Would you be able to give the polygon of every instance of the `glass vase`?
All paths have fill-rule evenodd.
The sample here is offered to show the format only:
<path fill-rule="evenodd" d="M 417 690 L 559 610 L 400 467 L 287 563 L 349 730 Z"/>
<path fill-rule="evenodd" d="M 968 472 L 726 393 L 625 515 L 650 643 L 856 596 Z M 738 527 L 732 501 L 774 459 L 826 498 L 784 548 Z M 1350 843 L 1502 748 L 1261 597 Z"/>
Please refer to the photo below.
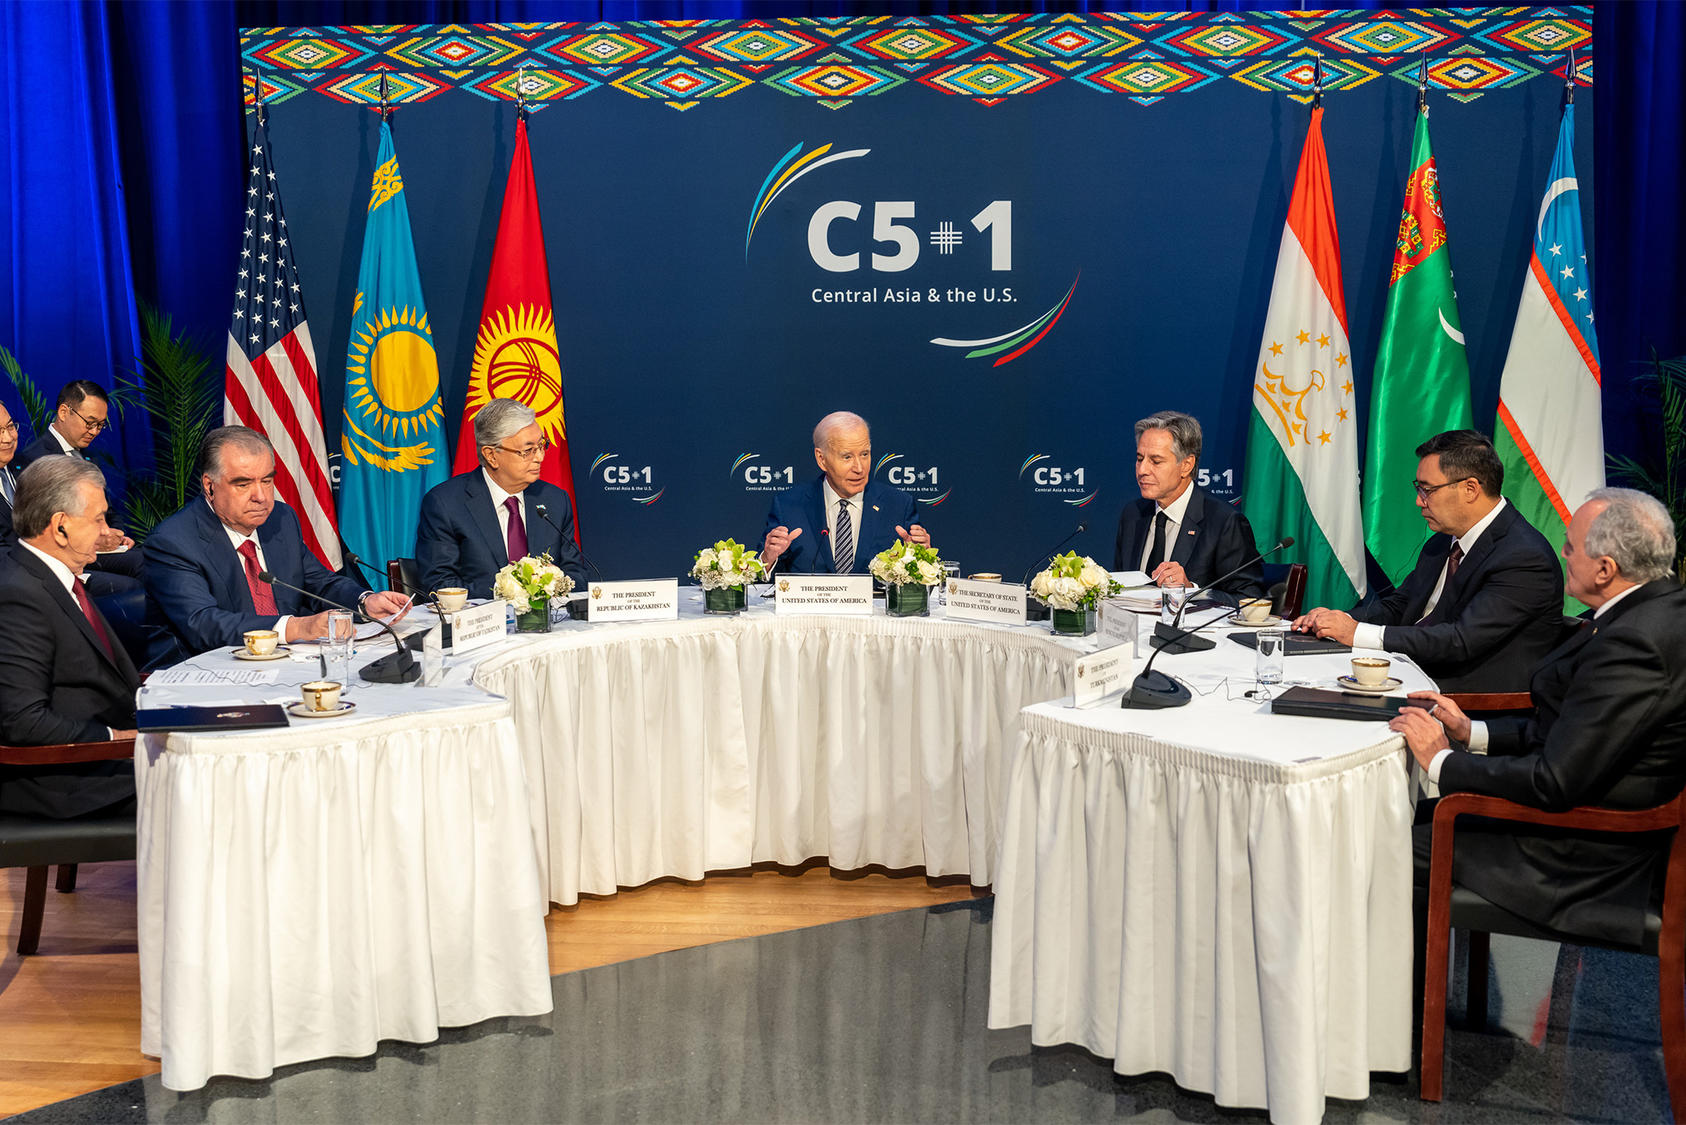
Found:
<path fill-rule="evenodd" d="M 705 612 L 709 614 L 733 615 L 744 611 L 747 604 L 747 594 L 745 586 L 728 586 L 704 590 Z"/>
<path fill-rule="evenodd" d="M 548 598 L 542 597 L 529 598 L 529 607 L 527 611 L 516 613 L 516 628 L 518 633 L 548 633 L 550 626 Z"/>
<path fill-rule="evenodd" d="M 1072 611 L 1053 608 L 1051 612 L 1052 632 L 1059 635 L 1084 636 L 1094 633 L 1096 626 L 1096 615 L 1094 610 L 1082 610 Z"/>
<path fill-rule="evenodd" d="M 916 583 L 905 583 L 886 586 L 886 613 L 891 616 L 927 616 L 929 612 L 929 588 Z"/>

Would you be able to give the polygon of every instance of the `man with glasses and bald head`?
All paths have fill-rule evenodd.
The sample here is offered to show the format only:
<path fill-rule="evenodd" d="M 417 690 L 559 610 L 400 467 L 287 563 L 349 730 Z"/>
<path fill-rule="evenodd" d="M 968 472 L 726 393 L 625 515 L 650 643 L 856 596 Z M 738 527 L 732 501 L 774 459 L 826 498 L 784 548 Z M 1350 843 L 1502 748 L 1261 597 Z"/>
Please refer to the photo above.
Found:
<path fill-rule="evenodd" d="M 1500 494 L 1505 470 L 1490 440 L 1478 431 L 1460 430 L 1440 433 L 1417 448 L 1416 501 L 1430 534 L 1409 577 L 1377 602 L 1347 612 L 1319 607 L 1296 619 L 1294 629 L 1355 647 L 1381 649 L 1409 656 L 1447 692 L 1525 692 L 1533 669 L 1563 636 L 1563 572 L 1550 543 Z"/>
<path fill-rule="evenodd" d="M 587 581 L 583 561 L 575 539 L 573 506 L 566 491 L 539 479 L 549 442 L 532 409 L 515 399 L 493 398 L 475 414 L 473 424 L 480 466 L 433 487 L 423 499 L 416 547 L 422 586 L 428 591 L 461 586 L 474 598 L 490 598 L 495 574 L 513 560 L 547 553 L 579 588 Z"/>

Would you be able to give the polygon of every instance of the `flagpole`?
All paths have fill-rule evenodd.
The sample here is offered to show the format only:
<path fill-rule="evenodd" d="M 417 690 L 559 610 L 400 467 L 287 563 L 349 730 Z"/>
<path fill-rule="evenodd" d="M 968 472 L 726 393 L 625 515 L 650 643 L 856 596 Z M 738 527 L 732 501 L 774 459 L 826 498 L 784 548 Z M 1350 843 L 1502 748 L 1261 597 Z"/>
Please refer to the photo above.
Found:
<path fill-rule="evenodd" d="M 1568 63 L 1565 76 L 1565 104 L 1571 107 L 1574 103 L 1575 85 L 1578 77 L 1573 46 L 1568 50 Z"/>
<path fill-rule="evenodd" d="M 1420 64 L 1418 80 L 1418 94 L 1417 107 L 1420 114 L 1426 115 L 1428 110 L 1426 98 L 1427 84 L 1427 72 L 1429 60 L 1425 53 Z"/>
<path fill-rule="evenodd" d="M 1314 70 L 1312 104 L 1313 110 L 1322 108 L 1323 82 L 1322 62 L 1320 53 L 1314 51 Z"/>

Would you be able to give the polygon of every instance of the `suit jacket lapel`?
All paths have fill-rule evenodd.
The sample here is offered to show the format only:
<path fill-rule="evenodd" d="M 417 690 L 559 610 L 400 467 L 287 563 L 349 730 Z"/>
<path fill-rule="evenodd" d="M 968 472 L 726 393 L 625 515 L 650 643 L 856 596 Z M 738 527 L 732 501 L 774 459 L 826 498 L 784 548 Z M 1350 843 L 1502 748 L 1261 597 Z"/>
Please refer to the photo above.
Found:
<path fill-rule="evenodd" d="M 110 624 L 101 613 L 100 620 L 111 648 L 109 653 L 75 598 L 44 563 L 30 552 L 20 547 L 14 554 L 14 558 L 32 574 L 43 587 L 47 595 L 72 622 L 94 652 L 109 665 L 132 681 L 134 677 L 132 666 L 121 648 L 121 644 Z M 96 605 L 94 612 L 100 614 Z"/>
<path fill-rule="evenodd" d="M 482 469 L 477 468 L 470 476 L 467 482 L 469 512 L 489 548 L 494 560 L 494 572 L 509 563 L 507 540 L 503 531 Z"/>
<path fill-rule="evenodd" d="M 835 573 L 835 561 L 828 529 L 828 516 L 823 475 L 813 484 L 808 503 L 808 521 L 813 533 L 818 537 L 815 571 L 819 573 Z"/>
<path fill-rule="evenodd" d="M 1466 589 L 1473 580 L 1468 576 L 1481 574 L 1488 558 L 1508 531 L 1516 513 L 1514 507 L 1508 506 L 1498 515 L 1478 539 L 1471 551 L 1461 560 L 1457 573 L 1447 580 L 1436 609 L 1445 606 L 1452 610 L 1460 610 Z M 1451 550 L 1448 543 L 1447 554 Z"/>
<path fill-rule="evenodd" d="M 1185 570 L 1194 550 L 1205 514 L 1205 497 L 1190 483 L 1190 498 L 1174 542 L 1168 545 L 1167 558 L 1184 566 Z"/>
<path fill-rule="evenodd" d="M 1136 516 L 1125 561 L 1127 570 L 1134 570 L 1139 566 L 1150 538 L 1157 506 L 1154 502 L 1138 498 L 1133 503 Z"/>
<path fill-rule="evenodd" d="M 1425 545 L 1419 564 L 1419 570 L 1413 572 L 1412 579 L 1421 576 L 1410 598 L 1403 607 L 1398 625 L 1413 625 L 1422 619 L 1424 610 L 1440 573 L 1444 566 L 1453 540 L 1443 535 L 1437 535 L 1438 543 L 1433 538 Z M 1447 589 L 1442 589 L 1441 596 L 1436 605 L 1437 611 L 1448 602 Z M 1412 584 L 1408 577 L 1407 584 Z"/>
<path fill-rule="evenodd" d="M 255 615 L 256 611 L 242 559 L 231 543 L 220 520 L 207 502 L 202 501 L 196 514 L 198 528 L 208 564 L 218 572 L 224 586 L 240 603 L 233 608 Z"/>

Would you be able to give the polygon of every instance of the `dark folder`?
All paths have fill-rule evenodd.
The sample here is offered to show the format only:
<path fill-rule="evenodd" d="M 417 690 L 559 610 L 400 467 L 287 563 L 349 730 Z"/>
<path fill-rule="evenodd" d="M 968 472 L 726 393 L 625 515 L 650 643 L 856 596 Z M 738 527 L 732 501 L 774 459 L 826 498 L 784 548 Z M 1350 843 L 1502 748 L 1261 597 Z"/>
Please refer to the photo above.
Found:
<path fill-rule="evenodd" d="M 198 732 L 283 727 L 289 726 L 284 708 L 277 704 L 259 705 L 207 706 L 179 706 L 145 709 L 137 712 L 137 728 L 143 732 Z"/>
<path fill-rule="evenodd" d="M 1313 717 L 1366 721 L 1386 721 L 1394 717 L 1402 706 L 1428 706 L 1426 702 L 1399 696 L 1372 696 L 1333 690 L 1294 686 L 1271 701 L 1272 713 Z"/>
<path fill-rule="evenodd" d="M 1337 654 L 1351 652 L 1351 647 L 1332 640 L 1318 638 L 1305 634 L 1289 632 L 1286 639 L 1285 656 L 1320 654 Z M 1247 647 L 1257 649 L 1256 630 L 1242 630 L 1227 634 L 1228 638 Z"/>

